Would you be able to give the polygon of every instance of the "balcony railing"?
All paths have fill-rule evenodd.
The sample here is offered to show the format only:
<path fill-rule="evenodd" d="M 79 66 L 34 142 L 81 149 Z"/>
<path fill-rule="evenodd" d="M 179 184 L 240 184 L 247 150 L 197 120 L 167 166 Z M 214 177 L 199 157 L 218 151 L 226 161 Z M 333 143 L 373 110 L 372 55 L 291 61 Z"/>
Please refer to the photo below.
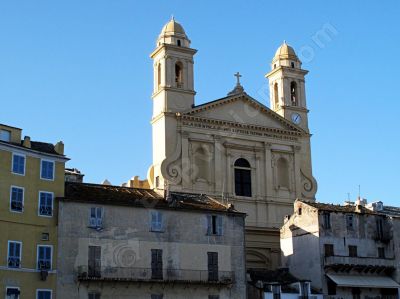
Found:
<path fill-rule="evenodd" d="M 79 266 L 77 270 L 77 276 L 79 281 L 95 281 L 97 280 L 106 281 L 157 282 L 176 282 L 189 283 L 210 284 L 231 285 L 234 281 L 234 272 L 226 271 L 210 272 L 206 270 L 167 269 L 162 269 L 161 273 L 151 268 L 140 268 L 118 267 L 104 267 L 93 269 L 87 266 Z"/>
<path fill-rule="evenodd" d="M 340 265 L 366 266 L 389 267 L 393 267 L 394 265 L 394 261 L 393 259 L 385 258 L 363 257 L 358 257 L 338 256 L 328 256 L 330 257 L 325 257 L 325 266 Z"/>

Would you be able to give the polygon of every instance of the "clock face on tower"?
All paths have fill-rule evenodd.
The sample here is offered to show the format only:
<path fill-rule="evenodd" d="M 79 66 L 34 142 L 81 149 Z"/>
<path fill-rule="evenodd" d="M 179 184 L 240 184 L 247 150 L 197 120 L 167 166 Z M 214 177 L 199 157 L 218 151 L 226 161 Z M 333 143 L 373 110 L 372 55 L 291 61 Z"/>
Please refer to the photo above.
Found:
<path fill-rule="evenodd" d="M 302 120 L 300 115 L 298 113 L 294 113 L 291 115 L 291 119 L 293 123 L 297 124 L 297 125 L 301 123 L 301 119 Z"/>

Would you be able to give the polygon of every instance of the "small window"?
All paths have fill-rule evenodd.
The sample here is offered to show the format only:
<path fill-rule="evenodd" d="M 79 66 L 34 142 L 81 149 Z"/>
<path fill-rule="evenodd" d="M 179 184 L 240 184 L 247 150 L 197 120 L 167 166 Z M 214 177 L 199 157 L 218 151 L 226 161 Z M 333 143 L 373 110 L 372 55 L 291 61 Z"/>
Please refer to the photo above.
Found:
<path fill-rule="evenodd" d="M 302 208 L 300 208 L 302 207 L 298 208 L 298 215 L 301 216 L 302 214 Z"/>
<path fill-rule="evenodd" d="M 16 287 L 7 287 L 6 290 L 6 299 L 18 299 L 20 296 L 20 289 Z"/>
<path fill-rule="evenodd" d="M 291 67 L 294 68 L 295 67 L 295 63 L 293 62 L 291 62 Z"/>
<path fill-rule="evenodd" d="M 51 299 L 52 297 L 52 291 L 50 290 L 37 290 L 37 297 L 35 298 L 40 299 Z"/>
<path fill-rule="evenodd" d="M 357 246 L 350 245 L 349 247 L 348 245 L 349 253 L 349 257 L 357 257 L 358 255 L 357 250 Z"/>
<path fill-rule="evenodd" d="M 37 269 L 40 270 L 51 270 L 52 266 L 52 248 L 51 246 L 39 245 L 37 251 L 38 249 L 37 256 Z"/>
<path fill-rule="evenodd" d="M 324 244 L 324 253 L 325 257 L 335 256 L 334 255 L 334 245 L 332 244 Z"/>
<path fill-rule="evenodd" d="M 44 216 L 51 217 L 53 214 L 53 193 L 49 192 L 39 192 L 39 214 L 40 216 Z"/>
<path fill-rule="evenodd" d="M 331 228 L 330 213 L 325 212 L 324 214 L 323 212 L 323 219 L 324 227 L 325 229 L 329 229 Z"/>
<path fill-rule="evenodd" d="M 279 108 L 279 96 L 278 83 L 275 83 L 274 86 L 274 108 L 277 109 Z"/>
<path fill-rule="evenodd" d="M 41 240 L 44 241 L 49 241 L 50 240 L 49 233 L 42 233 L 41 236 Z"/>
<path fill-rule="evenodd" d="M 11 188 L 10 203 L 10 207 L 11 211 L 16 212 L 21 212 L 23 211 L 24 197 L 24 189 L 25 188 L 12 186 Z"/>
<path fill-rule="evenodd" d="M 178 39 L 177 42 L 177 44 L 180 48 L 181 44 L 181 40 Z"/>
<path fill-rule="evenodd" d="M 16 154 L 13 154 L 12 165 L 12 172 L 16 174 L 23 175 L 25 175 L 25 156 Z"/>
<path fill-rule="evenodd" d="M 21 256 L 22 244 L 21 242 L 13 241 L 9 241 L 8 244 L 8 267 L 11 268 L 20 268 L 21 266 Z"/>
<path fill-rule="evenodd" d="M 175 64 L 175 79 L 176 87 L 179 88 L 183 88 L 183 67 L 182 63 L 179 62 Z"/>
<path fill-rule="evenodd" d="M 88 299 L 99 299 L 101 298 L 100 293 L 96 293 L 90 292 L 92 293 L 88 293 Z"/>
<path fill-rule="evenodd" d="M 276 68 L 276 64 L 274 64 L 274 70 Z"/>
<path fill-rule="evenodd" d="M 90 207 L 89 226 L 89 227 L 99 229 L 103 227 L 103 208 L 101 207 L 92 207 L 91 209 Z"/>
<path fill-rule="evenodd" d="M 353 230 L 354 226 L 354 216 L 352 215 L 346 215 L 346 226 L 348 230 Z"/>
<path fill-rule="evenodd" d="M 156 176 L 155 183 L 157 188 L 161 187 L 160 186 L 160 177 L 158 176 Z"/>
<path fill-rule="evenodd" d="M 3 141 L 10 142 L 11 140 L 11 131 L 5 130 L 0 130 L 0 140 Z"/>
<path fill-rule="evenodd" d="M 151 214 L 151 231 L 156 232 L 162 232 L 163 230 L 163 215 L 161 212 L 157 211 L 152 211 Z"/>
<path fill-rule="evenodd" d="M 386 258 L 385 252 L 385 248 L 383 247 L 378 247 L 378 257 L 380 258 L 384 258 L 382 259 Z"/>
<path fill-rule="evenodd" d="M 53 161 L 43 160 L 41 162 L 41 179 L 49 180 L 53 180 L 54 178 L 54 163 Z"/>
<path fill-rule="evenodd" d="M 208 215 L 207 218 L 208 225 L 207 234 L 210 235 L 214 235 L 221 236 L 223 233 L 223 220 L 222 216 L 218 215 Z"/>

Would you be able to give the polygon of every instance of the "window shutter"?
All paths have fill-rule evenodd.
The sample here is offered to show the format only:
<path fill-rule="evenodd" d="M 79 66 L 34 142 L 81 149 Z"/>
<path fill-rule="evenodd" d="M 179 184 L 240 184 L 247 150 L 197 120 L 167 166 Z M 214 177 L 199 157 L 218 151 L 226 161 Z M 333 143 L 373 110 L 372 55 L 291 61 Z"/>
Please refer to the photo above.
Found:
<path fill-rule="evenodd" d="M 217 216 L 217 235 L 221 236 L 223 233 L 223 217 L 221 216 Z"/>
<path fill-rule="evenodd" d="M 96 225 L 99 229 L 100 228 L 103 226 L 103 208 L 99 207 L 98 206 L 96 213 L 97 213 L 96 218 Z"/>
<path fill-rule="evenodd" d="M 92 208 L 94 207 L 90 208 L 89 213 L 89 226 L 91 227 L 95 227 L 96 225 L 96 208 Z"/>
<path fill-rule="evenodd" d="M 158 216 L 158 228 L 160 231 L 163 230 L 163 216 L 161 212 L 157 212 Z"/>
<path fill-rule="evenodd" d="M 212 233 L 212 215 L 207 215 L 207 235 L 211 235 Z"/>

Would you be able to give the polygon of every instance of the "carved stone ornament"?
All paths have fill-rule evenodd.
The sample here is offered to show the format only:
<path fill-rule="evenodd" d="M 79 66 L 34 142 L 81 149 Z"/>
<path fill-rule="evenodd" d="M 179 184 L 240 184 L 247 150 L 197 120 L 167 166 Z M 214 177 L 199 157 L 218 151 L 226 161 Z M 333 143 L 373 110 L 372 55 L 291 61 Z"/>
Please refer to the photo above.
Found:
<path fill-rule="evenodd" d="M 177 143 L 174 151 L 172 155 L 169 155 L 166 159 L 165 158 L 161 164 L 161 172 L 164 178 L 173 184 L 178 184 L 181 182 L 182 178 L 182 166 L 180 162 L 181 153 L 182 149 L 181 144 L 181 135 L 179 132 L 177 135 Z"/>
<path fill-rule="evenodd" d="M 301 185 L 302 191 L 301 189 L 302 196 L 303 196 L 310 199 L 315 199 L 315 195 L 317 190 L 317 184 L 316 180 L 312 177 L 310 178 L 305 175 L 301 169 L 300 168 L 301 178 Z"/>

